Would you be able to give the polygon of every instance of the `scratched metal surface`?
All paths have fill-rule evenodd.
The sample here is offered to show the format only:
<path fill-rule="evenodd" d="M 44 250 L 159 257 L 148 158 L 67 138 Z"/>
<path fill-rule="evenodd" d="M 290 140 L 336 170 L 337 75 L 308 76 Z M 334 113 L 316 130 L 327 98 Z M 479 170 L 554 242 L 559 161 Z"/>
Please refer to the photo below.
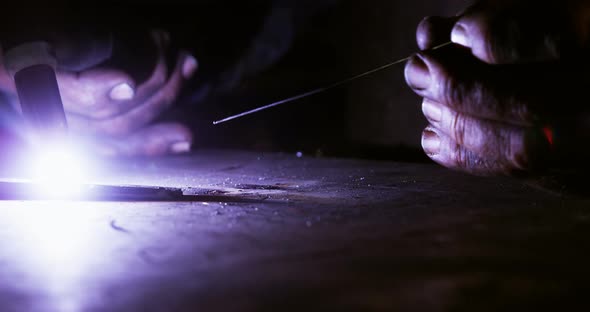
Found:
<path fill-rule="evenodd" d="M 122 162 L 111 167 L 103 182 L 181 187 L 188 193 L 212 197 L 209 202 L 92 202 L 0 201 L 0 311 L 218 311 L 363 310 L 386 311 L 399 310 L 448 311 L 561 307 L 582 303 L 589 273 L 587 247 L 590 240 L 590 202 L 564 198 L 506 179 L 483 179 L 454 173 L 429 165 L 309 158 L 286 154 L 264 154 L 241 152 L 203 151 L 191 156 Z"/>

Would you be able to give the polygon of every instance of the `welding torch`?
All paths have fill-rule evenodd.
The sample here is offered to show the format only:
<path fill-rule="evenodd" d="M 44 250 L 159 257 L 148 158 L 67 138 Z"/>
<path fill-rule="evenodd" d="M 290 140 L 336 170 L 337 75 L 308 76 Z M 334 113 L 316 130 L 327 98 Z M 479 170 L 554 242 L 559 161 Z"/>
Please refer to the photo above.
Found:
<path fill-rule="evenodd" d="M 68 125 L 56 75 L 57 70 L 82 71 L 105 61 L 111 56 L 112 48 L 112 43 L 109 35 L 91 36 L 56 36 L 54 32 L 32 32 L 1 38 L 4 52 L 4 67 L 14 82 L 24 121 L 34 140 L 41 142 L 63 142 L 67 139 Z"/>
<path fill-rule="evenodd" d="M 29 128 L 35 135 L 37 139 L 46 138 L 53 140 L 64 140 L 67 134 L 67 122 L 56 76 L 56 71 L 58 64 L 54 49 L 47 41 L 34 41 L 8 47 L 4 56 L 5 68 L 14 81 L 22 112 L 25 122 Z"/>

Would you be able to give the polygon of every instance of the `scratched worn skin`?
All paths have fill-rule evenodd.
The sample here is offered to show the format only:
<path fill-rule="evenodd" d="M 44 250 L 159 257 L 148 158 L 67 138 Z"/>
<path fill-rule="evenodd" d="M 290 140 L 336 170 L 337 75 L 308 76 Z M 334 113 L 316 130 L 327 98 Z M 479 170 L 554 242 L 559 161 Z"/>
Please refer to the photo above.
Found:
<path fill-rule="evenodd" d="M 418 27 L 417 40 L 422 51 L 408 62 L 405 73 L 408 85 L 423 98 L 422 110 L 431 125 L 423 132 L 422 145 L 427 155 L 443 166 L 476 174 L 487 175 L 503 174 L 516 175 L 552 168 L 583 167 L 590 152 L 590 114 L 587 97 L 582 91 L 588 88 L 588 30 L 590 26 L 587 19 L 590 1 L 543 1 L 480 1 L 457 16 L 448 18 L 434 17 L 425 19 Z M 434 52 L 427 49 L 450 38 L 455 45 Z"/>

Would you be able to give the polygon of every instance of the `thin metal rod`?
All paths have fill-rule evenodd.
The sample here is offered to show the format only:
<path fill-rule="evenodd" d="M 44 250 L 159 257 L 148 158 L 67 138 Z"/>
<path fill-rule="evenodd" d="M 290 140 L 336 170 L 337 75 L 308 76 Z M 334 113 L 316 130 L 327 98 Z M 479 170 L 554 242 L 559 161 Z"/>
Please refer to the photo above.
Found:
<path fill-rule="evenodd" d="M 277 106 L 298 100 L 307 97 L 332 89 L 352 81 L 369 75 L 374 73 L 388 68 L 398 64 L 404 62 L 408 61 L 412 56 L 406 57 L 381 66 L 362 73 L 345 79 L 326 86 L 315 89 L 289 98 L 285 99 L 263 106 L 250 110 L 213 122 L 214 125 L 216 125 L 242 117 L 248 115 L 268 109 Z M 447 42 L 445 43 L 434 47 L 430 50 L 435 50 L 448 45 L 452 42 Z"/>

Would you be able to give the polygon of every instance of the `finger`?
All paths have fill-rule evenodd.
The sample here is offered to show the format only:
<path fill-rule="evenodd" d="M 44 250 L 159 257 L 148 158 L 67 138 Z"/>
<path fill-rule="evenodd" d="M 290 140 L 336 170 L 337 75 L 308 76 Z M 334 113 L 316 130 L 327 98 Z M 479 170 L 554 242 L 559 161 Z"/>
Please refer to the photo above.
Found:
<path fill-rule="evenodd" d="M 93 119 L 106 119 L 127 112 L 150 96 L 166 82 L 167 68 L 164 51 L 167 40 L 164 33 L 153 32 L 152 36 L 158 49 L 158 61 L 149 79 L 137 88 L 132 78 L 123 71 L 103 68 L 87 70 L 80 73 L 59 73 L 58 77 L 66 111 Z"/>
<path fill-rule="evenodd" d="M 178 154 L 190 152 L 192 143 L 192 135 L 190 130 L 181 124 L 173 123 L 160 123 L 139 130 L 128 137 L 117 139 L 102 140 L 96 144 L 96 151 L 105 156 L 156 156 L 170 154 Z"/>
<path fill-rule="evenodd" d="M 184 82 L 182 68 L 185 60 L 189 57 L 187 53 L 181 52 L 175 68 L 166 84 L 154 93 L 151 97 L 147 99 L 140 105 L 122 114 L 109 119 L 97 120 L 93 120 L 79 116 L 73 116 L 67 120 L 74 126 L 95 133 L 104 134 L 114 136 L 122 136 L 135 131 L 152 121 L 164 111 L 170 107 L 178 94 Z"/>
<path fill-rule="evenodd" d="M 424 51 L 414 56 L 408 62 L 405 69 L 405 75 L 407 83 L 418 95 L 448 106 L 454 110 L 478 117 L 522 125 L 530 125 L 549 115 L 552 105 L 547 105 L 557 101 L 559 95 L 563 96 L 562 90 L 567 83 L 557 64 L 545 64 L 541 66 L 526 65 L 518 66 L 489 66 L 470 56 L 468 51 L 457 47 L 450 46 L 434 51 Z"/>
<path fill-rule="evenodd" d="M 550 151 L 550 143 L 546 140 L 541 131 L 533 128 L 516 126 L 472 117 L 468 115 L 456 112 L 441 104 L 425 99 L 422 106 L 423 113 L 433 127 L 443 133 L 459 145 L 475 154 L 485 158 L 498 160 L 508 164 L 513 168 L 521 170 L 529 170 L 538 165 L 542 160 L 547 158 Z"/>
<path fill-rule="evenodd" d="M 450 169 L 461 171 L 472 174 L 484 176 L 505 175 L 513 175 L 518 171 L 507 163 L 497 160 L 489 159 L 482 157 L 458 144 L 448 136 L 435 128 L 431 127 L 427 127 L 423 132 L 422 137 L 422 146 L 425 152 L 432 160 L 441 165 Z"/>
<path fill-rule="evenodd" d="M 105 69 L 92 69 L 80 73 L 58 72 L 58 82 L 65 110 L 69 113 L 81 114 L 88 117 L 97 119 L 106 118 L 120 113 L 122 107 L 112 102 L 121 101 L 130 101 L 135 95 L 135 84 L 130 76 L 121 71 Z"/>
<path fill-rule="evenodd" d="M 426 50 L 447 42 L 450 41 L 450 36 L 451 30 L 458 18 L 459 17 L 448 17 L 450 18 L 435 16 L 431 16 L 423 19 L 417 27 L 416 37 L 418 46 L 420 50 Z"/>
<path fill-rule="evenodd" d="M 165 32 L 157 31 L 153 31 L 152 36 L 155 42 L 157 48 L 158 60 L 150 77 L 147 81 L 138 87 L 137 94 L 138 101 L 141 101 L 149 97 L 166 83 L 168 76 L 168 67 L 166 59 L 166 50 L 169 43 L 169 37 Z"/>
<path fill-rule="evenodd" d="M 166 53 L 170 44 L 171 39 L 169 33 L 165 31 L 159 30 L 152 31 L 152 35 L 156 44 L 158 48 L 159 56 L 160 61 L 166 62 Z M 191 79 L 198 67 L 198 63 L 197 59 L 193 56 L 187 53 L 187 56 L 182 65 L 182 73 L 185 79 Z"/>
<path fill-rule="evenodd" d="M 168 78 L 168 67 L 166 59 L 166 50 L 170 41 L 169 36 L 166 32 L 160 31 L 152 31 L 151 35 L 155 43 L 157 50 L 157 61 L 148 79 L 143 83 L 136 87 L 128 88 L 123 84 L 119 85 L 111 90 L 105 90 L 107 97 L 106 101 L 107 107 L 105 113 L 99 115 L 95 113 L 92 117 L 99 119 L 104 119 L 123 114 L 133 109 L 141 103 L 145 102 L 149 98 L 165 84 Z"/>
<path fill-rule="evenodd" d="M 510 1 L 496 2 L 488 1 L 472 7 L 466 11 L 456 23 L 451 32 L 451 41 L 459 45 L 469 48 L 474 56 L 483 61 L 490 64 L 500 64 L 523 63 L 557 60 L 560 56 L 560 29 L 564 26 L 559 23 L 559 14 L 545 3 L 532 3 L 525 1 Z"/>
<path fill-rule="evenodd" d="M 185 79 L 191 79 L 194 75 L 198 68 L 198 63 L 197 59 L 193 56 L 189 54 L 188 54 L 182 66 L 182 74 Z"/>
<path fill-rule="evenodd" d="M 174 73 L 170 73 L 166 55 L 167 50 L 170 43 L 169 33 L 161 31 L 153 31 L 152 34 L 158 50 L 158 60 L 154 69 L 148 80 L 138 86 L 132 101 L 127 99 L 117 104 L 119 114 L 124 113 L 135 108 L 139 103 L 143 103 L 159 91 L 162 87 L 168 83 Z M 177 71 L 179 64 L 182 75 L 185 79 L 191 79 L 198 67 L 198 63 L 195 57 L 187 53 L 180 53 L 185 55 L 184 59 L 178 58 L 181 63 L 177 63 L 177 67 L 172 69 Z"/>
<path fill-rule="evenodd" d="M 63 87 L 64 106 L 68 112 L 95 119 L 106 119 L 127 112 L 150 97 L 167 82 L 168 71 L 165 54 L 170 39 L 165 32 L 153 31 L 151 34 L 157 48 L 158 60 L 149 79 L 138 87 L 136 87 L 131 77 L 122 71 L 107 69 L 88 70 L 79 74 L 67 73 L 60 73 L 60 83 Z M 193 57 L 194 63 L 190 64 L 196 69 L 196 61 Z"/>

